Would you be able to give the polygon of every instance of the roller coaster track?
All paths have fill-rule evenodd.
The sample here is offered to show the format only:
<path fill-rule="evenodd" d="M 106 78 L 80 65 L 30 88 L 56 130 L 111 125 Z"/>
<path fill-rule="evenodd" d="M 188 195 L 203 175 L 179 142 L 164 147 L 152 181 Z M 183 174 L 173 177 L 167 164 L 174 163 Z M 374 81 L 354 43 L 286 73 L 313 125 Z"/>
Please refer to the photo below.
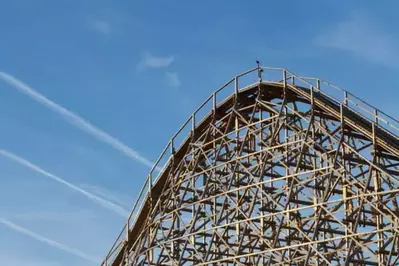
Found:
<path fill-rule="evenodd" d="M 147 177 L 136 202 L 122 230 L 103 262 L 102 266 L 140 265 L 399 265 L 399 154 L 398 121 L 350 93 L 323 80 L 298 76 L 288 70 L 277 68 L 257 67 L 235 77 L 211 95 L 190 117 L 170 140 Z"/>

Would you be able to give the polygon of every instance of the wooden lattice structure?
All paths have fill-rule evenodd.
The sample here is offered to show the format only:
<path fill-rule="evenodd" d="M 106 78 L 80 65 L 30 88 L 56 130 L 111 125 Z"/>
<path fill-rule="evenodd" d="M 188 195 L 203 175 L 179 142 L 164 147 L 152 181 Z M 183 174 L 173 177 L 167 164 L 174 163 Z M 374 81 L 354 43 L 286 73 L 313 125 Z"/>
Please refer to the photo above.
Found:
<path fill-rule="evenodd" d="M 398 204 L 399 182 L 399 156 L 398 121 L 366 103 L 348 92 L 318 79 L 300 77 L 284 69 L 258 67 L 235 77 L 209 97 L 192 115 L 168 144 L 147 179 L 136 203 L 120 235 L 104 261 L 103 266 L 136 265 L 399 265 L 399 208 Z M 251 78 L 253 83 L 243 87 Z"/>

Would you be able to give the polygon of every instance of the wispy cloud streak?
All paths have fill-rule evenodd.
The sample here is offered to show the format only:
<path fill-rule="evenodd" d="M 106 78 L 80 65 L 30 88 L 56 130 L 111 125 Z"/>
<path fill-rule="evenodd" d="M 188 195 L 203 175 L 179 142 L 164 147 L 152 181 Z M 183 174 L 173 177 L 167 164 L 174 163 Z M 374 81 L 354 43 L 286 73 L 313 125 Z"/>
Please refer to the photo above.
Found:
<path fill-rule="evenodd" d="M 112 30 L 111 26 L 109 22 L 103 20 L 91 19 L 90 22 L 92 28 L 98 32 L 99 32 L 105 35 L 109 35 L 110 34 Z"/>
<path fill-rule="evenodd" d="M 95 195 L 67 181 L 60 177 L 48 172 L 40 167 L 17 155 L 8 151 L 4 150 L 0 150 L 0 155 L 9 158 L 9 159 L 31 169 L 32 170 L 43 175 L 72 189 L 80 193 L 97 203 L 103 207 L 108 209 L 124 217 L 128 216 L 129 212 L 122 207 L 108 200 L 101 197 Z"/>
<path fill-rule="evenodd" d="M 103 142 L 108 144 L 114 148 L 120 151 L 129 157 L 148 167 L 152 167 L 154 164 L 153 162 L 142 156 L 136 151 L 135 151 L 119 140 L 110 135 L 99 128 L 93 125 L 89 122 L 83 118 L 53 101 L 44 96 L 26 84 L 14 77 L 4 72 L 0 72 L 0 78 L 24 94 L 30 97 L 44 106 L 59 114 L 64 119 L 71 124 L 91 135 Z M 158 172 L 161 169 L 157 168 Z"/>
<path fill-rule="evenodd" d="M 89 184 L 79 184 L 79 188 L 80 187 L 92 193 L 110 201 L 123 207 L 129 208 L 134 201 L 134 198 L 131 197 L 127 195 L 121 193 L 109 190 L 103 187 L 100 187 Z"/>
<path fill-rule="evenodd" d="M 8 220 L 1 218 L 0 219 L 0 224 L 2 224 L 7 227 L 17 232 L 21 233 L 41 242 L 58 249 L 69 253 L 74 255 L 91 262 L 98 264 L 101 260 L 97 258 L 91 256 L 79 250 L 60 243 L 56 241 L 47 238 L 34 232 L 16 224 Z"/>
<path fill-rule="evenodd" d="M 399 50 L 396 45 L 397 41 L 397 37 L 387 32 L 377 23 L 366 14 L 362 13 L 355 13 L 347 20 L 338 23 L 331 28 L 324 31 L 319 35 L 314 38 L 314 43 L 320 46 L 345 51 L 374 63 L 385 66 L 391 67 L 397 69 L 399 66 Z"/>
<path fill-rule="evenodd" d="M 165 75 L 165 79 L 166 83 L 168 86 L 176 89 L 176 88 L 180 87 L 181 83 L 181 82 L 179 78 L 178 73 L 174 72 L 166 72 Z"/>
<path fill-rule="evenodd" d="M 168 67 L 175 59 L 174 56 L 165 56 L 167 57 L 159 56 L 155 56 L 147 52 L 148 53 L 143 53 L 142 57 L 138 64 L 137 63 L 136 69 L 137 71 L 141 71 L 150 68 L 156 69 Z"/>

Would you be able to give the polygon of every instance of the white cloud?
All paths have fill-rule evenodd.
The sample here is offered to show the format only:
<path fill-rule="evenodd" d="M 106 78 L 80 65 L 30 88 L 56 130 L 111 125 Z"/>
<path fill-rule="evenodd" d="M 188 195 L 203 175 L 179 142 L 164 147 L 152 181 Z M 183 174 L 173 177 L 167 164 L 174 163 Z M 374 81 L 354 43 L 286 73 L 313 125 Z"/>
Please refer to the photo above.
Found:
<path fill-rule="evenodd" d="M 12 153 L 5 150 L 0 150 L 0 155 L 6 157 L 11 160 L 29 168 L 32 170 L 37 172 L 64 185 L 84 195 L 95 202 L 99 204 L 103 207 L 115 212 L 124 217 L 126 217 L 129 212 L 122 207 L 104 198 L 95 195 L 71 183 L 60 177 L 48 172 L 36 165 L 17 155 Z"/>
<path fill-rule="evenodd" d="M 103 34 L 106 35 L 110 34 L 112 31 L 112 30 L 111 26 L 109 22 L 103 20 L 91 19 L 90 20 L 90 25 L 94 30 Z"/>
<path fill-rule="evenodd" d="M 396 45 L 397 41 L 393 36 L 384 31 L 385 30 L 364 14 L 356 14 L 346 21 L 341 22 L 337 24 L 331 29 L 321 34 L 314 39 L 314 43 L 321 46 L 345 51 L 369 61 L 381 65 L 391 67 L 399 67 L 399 50 Z"/>
<path fill-rule="evenodd" d="M 90 184 L 81 184 L 80 187 L 84 188 L 84 189 L 93 193 L 105 199 L 125 208 L 131 208 L 131 206 L 134 202 L 135 199 L 130 196 L 102 187 L 95 186 Z"/>
<path fill-rule="evenodd" d="M 8 220 L 4 219 L 0 217 L 0 224 L 4 225 L 13 230 L 28 236 L 36 240 L 44 243 L 58 249 L 82 258 L 86 260 L 95 263 L 99 263 L 100 259 L 87 254 L 77 249 L 63 244 L 53 240 L 45 237 L 26 228 L 20 226 Z"/>
<path fill-rule="evenodd" d="M 165 75 L 165 81 L 168 86 L 174 88 L 178 88 L 181 84 L 181 82 L 179 78 L 178 73 L 174 72 L 166 72 Z"/>
<path fill-rule="evenodd" d="M 129 147 L 121 141 L 110 135 L 106 132 L 99 128 L 95 126 L 77 114 L 49 99 L 18 79 L 9 74 L 4 72 L 0 72 L 0 78 L 13 87 L 17 90 L 33 99 L 44 106 L 57 113 L 65 120 L 74 126 L 91 135 L 101 141 L 109 145 L 123 153 L 127 156 L 135 160 L 140 163 L 149 167 L 153 167 L 154 163 L 137 152 Z M 157 168 L 155 169 L 159 171 L 161 169 Z"/>
<path fill-rule="evenodd" d="M 164 56 L 166 57 L 160 56 L 155 56 L 149 53 L 144 53 L 141 59 L 137 65 L 136 68 L 137 71 L 141 71 L 150 68 L 164 68 L 169 66 L 174 60 L 174 56 Z"/>

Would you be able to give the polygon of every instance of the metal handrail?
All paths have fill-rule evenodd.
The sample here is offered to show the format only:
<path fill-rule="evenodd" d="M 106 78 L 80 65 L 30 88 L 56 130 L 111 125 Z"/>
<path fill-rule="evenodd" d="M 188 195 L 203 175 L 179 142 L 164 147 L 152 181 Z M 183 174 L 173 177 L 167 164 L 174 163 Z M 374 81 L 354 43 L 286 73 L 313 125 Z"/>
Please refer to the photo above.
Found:
<path fill-rule="evenodd" d="M 376 120 L 372 122 L 381 121 L 387 125 L 398 131 L 399 131 L 399 121 L 376 107 L 368 103 L 362 99 L 350 92 L 346 90 L 341 87 L 334 85 L 327 81 L 320 79 L 312 77 L 302 77 L 297 75 L 287 70 L 286 71 L 290 74 L 297 79 L 300 80 L 326 96 L 335 100 L 340 103 L 346 104 L 350 102 L 355 106 L 360 109 L 361 109 L 370 115 Z M 319 81 L 322 84 L 326 84 L 329 88 L 333 88 L 337 90 L 342 92 L 343 100 L 336 99 L 327 93 L 323 92 L 326 90 L 318 89 L 311 83 L 307 81 L 309 80 Z M 361 103 L 373 111 L 372 112 L 366 108 L 352 100 L 350 97 Z M 383 115 L 388 119 L 382 119 Z M 384 129 L 389 131 L 390 130 L 384 127 Z M 393 125 L 397 124 L 398 126 Z"/>
<path fill-rule="evenodd" d="M 262 72 L 267 71 L 274 71 L 281 72 L 282 79 L 277 81 L 277 83 L 285 83 L 291 80 L 292 82 L 301 81 L 312 90 L 316 91 L 328 98 L 340 104 L 344 104 L 350 109 L 349 102 L 359 109 L 370 114 L 375 120 L 371 122 L 376 122 L 379 127 L 392 134 L 390 130 L 379 123 L 381 121 L 399 132 L 399 128 L 393 124 L 399 124 L 399 121 L 347 91 L 326 81 L 311 77 L 301 77 L 283 68 L 268 67 L 260 66 L 237 75 L 219 88 L 206 99 L 192 114 L 183 124 L 170 140 L 154 164 L 149 173 L 133 207 L 130 212 L 122 229 L 105 258 L 101 265 L 108 266 L 109 262 L 113 261 L 116 251 L 122 248 L 123 243 L 128 239 L 130 227 L 136 223 L 137 215 L 132 219 L 134 212 L 140 213 L 146 199 L 151 196 L 151 190 L 154 184 L 169 164 L 175 150 L 176 141 L 187 125 L 192 124 L 192 131 L 196 126 L 196 116 L 208 103 L 212 101 L 213 105 L 218 104 L 217 99 L 217 95 L 224 90 L 230 85 L 234 83 L 234 93 L 238 92 L 238 79 L 258 70 L 259 82 L 262 82 Z M 337 99 L 324 92 L 326 88 L 320 88 L 321 84 L 327 85 L 329 89 L 330 87 L 343 92 L 343 100 Z M 369 118 L 364 116 L 360 110 L 352 110 L 369 120 Z M 163 165 L 159 165 L 164 157 L 169 159 Z M 371 112 L 361 105 L 354 101 L 358 101 L 372 110 Z M 182 142 L 177 144 L 179 149 L 189 135 L 181 141 Z M 153 175 L 156 170 L 158 176 L 153 180 Z M 197 120 L 202 122 L 206 115 Z M 141 199 L 143 200 L 138 210 L 137 208 Z M 245 90 L 245 86 L 242 86 L 239 91 Z M 318 84 L 315 86 L 311 81 L 313 80 Z M 223 98 L 219 103 L 223 102 Z M 354 99 L 353 101 L 350 97 Z"/>
<path fill-rule="evenodd" d="M 320 79 L 319 79 L 320 81 L 329 86 L 338 90 L 340 90 L 347 93 L 349 95 L 366 105 L 376 110 L 381 114 L 385 115 L 386 116 L 397 123 L 399 123 L 399 121 L 376 107 L 366 102 L 366 101 L 350 92 L 346 90 L 341 87 L 334 85 L 327 81 Z M 317 80 L 317 78 L 313 78 L 313 77 L 311 78 L 306 78 L 309 79 L 313 79 Z"/>

